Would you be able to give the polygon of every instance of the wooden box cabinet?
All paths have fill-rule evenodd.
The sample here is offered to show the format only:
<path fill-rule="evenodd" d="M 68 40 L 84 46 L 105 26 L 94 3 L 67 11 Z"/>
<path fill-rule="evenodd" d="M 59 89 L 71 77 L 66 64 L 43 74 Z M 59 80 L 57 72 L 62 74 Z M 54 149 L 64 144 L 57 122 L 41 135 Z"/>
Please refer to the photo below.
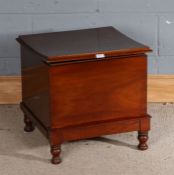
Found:
<path fill-rule="evenodd" d="M 25 35 L 19 36 L 17 39 L 21 46 L 22 84 L 22 101 L 20 106 L 24 113 L 25 131 L 30 132 L 34 130 L 34 126 L 37 126 L 50 141 L 52 158 L 52 163 L 56 164 L 60 163 L 61 144 L 66 141 L 70 141 L 123 132 L 138 131 L 138 138 L 139 142 L 138 149 L 143 150 L 147 149 L 148 132 L 150 128 L 150 117 L 147 113 L 147 56 L 144 54 L 152 49 L 135 41 L 129 38 L 112 27 L 103 27 L 99 28 L 59 32 Z"/>

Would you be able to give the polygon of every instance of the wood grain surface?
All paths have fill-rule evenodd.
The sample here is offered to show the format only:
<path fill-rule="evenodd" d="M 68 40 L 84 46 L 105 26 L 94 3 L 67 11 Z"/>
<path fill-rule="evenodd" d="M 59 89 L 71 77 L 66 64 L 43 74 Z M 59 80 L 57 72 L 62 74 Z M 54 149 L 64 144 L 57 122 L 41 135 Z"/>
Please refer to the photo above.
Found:
<path fill-rule="evenodd" d="M 174 102 L 174 75 L 149 75 L 148 78 L 148 102 Z"/>
<path fill-rule="evenodd" d="M 21 100 L 21 77 L 17 76 L 0 76 L 0 104 L 18 104 Z"/>
<path fill-rule="evenodd" d="M 32 50 L 43 57 L 46 61 L 51 62 L 70 61 L 80 59 L 78 60 L 91 59 L 95 59 L 97 54 L 101 53 L 108 57 L 122 55 L 128 55 L 141 53 L 150 52 L 151 50 L 149 47 L 135 41 L 120 32 L 116 29 L 112 27 L 101 27 L 103 28 L 84 29 L 80 30 L 68 31 L 56 32 L 37 34 L 26 35 L 22 35 L 17 38 L 17 41 L 23 45 L 25 45 Z"/>
<path fill-rule="evenodd" d="M 139 131 L 139 149 L 143 150 L 147 149 L 146 143 L 148 138 L 147 134 L 150 129 L 150 117 L 147 113 L 147 57 L 146 52 L 151 52 L 150 48 L 131 39 L 112 27 L 105 27 L 101 28 L 70 31 L 57 32 L 42 34 L 20 36 L 16 39 L 21 45 L 21 61 L 22 83 L 22 101 L 20 106 L 24 113 L 25 131 L 33 131 L 33 125 L 40 125 L 43 129 L 45 128 L 49 136 L 50 147 L 52 156 L 51 161 L 54 164 L 58 164 L 61 162 L 60 158 L 61 144 L 66 141 L 87 138 L 120 132 Z M 119 131 L 114 123 L 122 126 Z M 133 128 L 132 120 L 137 119 Z"/>
<path fill-rule="evenodd" d="M 146 57 L 135 56 L 131 58 L 117 59 L 113 59 L 102 61 L 79 63 L 81 64 L 71 64 L 64 66 L 55 66 L 51 67 L 50 76 L 50 80 L 51 96 L 53 108 L 52 111 L 54 119 L 54 126 L 55 128 L 64 126 L 75 125 L 88 122 L 99 121 L 103 120 L 125 118 L 125 116 L 131 118 L 137 116 L 142 116 L 146 115 L 146 89 L 147 91 L 146 84 Z"/>
<path fill-rule="evenodd" d="M 148 102 L 174 102 L 174 75 L 148 75 Z M 21 100 L 21 77 L 19 76 L 0 76 L 0 104 L 19 104 Z"/>

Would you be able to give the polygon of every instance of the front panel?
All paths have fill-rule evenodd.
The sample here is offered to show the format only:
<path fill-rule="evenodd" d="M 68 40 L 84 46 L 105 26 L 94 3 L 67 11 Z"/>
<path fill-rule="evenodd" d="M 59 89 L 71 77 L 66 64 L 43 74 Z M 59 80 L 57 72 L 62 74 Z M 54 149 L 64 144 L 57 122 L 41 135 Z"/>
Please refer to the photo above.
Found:
<path fill-rule="evenodd" d="M 146 97 L 147 83 L 147 63 L 146 56 L 135 56 L 130 58 L 112 59 L 108 59 L 100 61 L 95 61 L 62 65 L 59 65 L 50 67 L 50 80 L 51 98 L 52 126 L 54 127 L 58 127 L 58 128 L 85 123 L 108 120 L 112 119 L 131 118 L 146 115 L 146 105 L 147 101 Z"/>

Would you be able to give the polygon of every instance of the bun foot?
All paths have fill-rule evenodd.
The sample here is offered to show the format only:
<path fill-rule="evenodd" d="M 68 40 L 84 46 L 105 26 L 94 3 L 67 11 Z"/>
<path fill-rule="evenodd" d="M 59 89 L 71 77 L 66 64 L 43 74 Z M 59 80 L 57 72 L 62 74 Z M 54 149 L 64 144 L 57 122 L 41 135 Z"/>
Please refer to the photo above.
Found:
<path fill-rule="evenodd" d="M 61 163 L 60 155 L 61 151 L 61 146 L 59 145 L 53 145 L 55 146 L 51 146 L 51 152 L 52 156 L 51 163 L 53 164 L 57 164 Z"/>
<path fill-rule="evenodd" d="M 32 132 L 35 128 L 31 120 L 25 115 L 24 117 L 24 121 L 25 125 L 24 130 L 26 132 Z"/>
<path fill-rule="evenodd" d="M 61 163 L 61 159 L 60 158 L 52 157 L 51 162 L 53 164 L 57 164 Z"/>
<path fill-rule="evenodd" d="M 138 132 L 138 138 L 139 142 L 138 149 L 143 151 L 148 149 L 147 141 L 148 139 L 148 132 L 140 132 L 142 131 Z"/>

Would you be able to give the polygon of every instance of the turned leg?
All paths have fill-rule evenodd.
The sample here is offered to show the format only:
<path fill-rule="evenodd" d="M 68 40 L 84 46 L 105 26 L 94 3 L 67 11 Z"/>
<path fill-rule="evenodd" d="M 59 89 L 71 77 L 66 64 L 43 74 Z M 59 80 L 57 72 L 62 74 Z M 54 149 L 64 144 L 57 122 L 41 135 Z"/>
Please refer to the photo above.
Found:
<path fill-rule="evenodd" d="M 52 145 L 51 147 L 51 151 L 52 157 L 51 162 L 54 164 L 59 164 L 61 161 L 60 157 L 61 149 L 61 145 Z"/>
<path fill-rule="evenodd" d="M 24 130 L 26 132 L 32 132 L 34 130 L 34 126 L 31 120 L 25 115 L 24 116 L 24 121 L 25 125 Z"/>
<path fill-rule="evenodd" d="M 146 131 L 139 131 L 138 134 L 138 138 L 139 142 L 138 149 L 141 150 L 147 150 L 148 148 L 147 142 L 148 138 L 148 132 Z"/>

